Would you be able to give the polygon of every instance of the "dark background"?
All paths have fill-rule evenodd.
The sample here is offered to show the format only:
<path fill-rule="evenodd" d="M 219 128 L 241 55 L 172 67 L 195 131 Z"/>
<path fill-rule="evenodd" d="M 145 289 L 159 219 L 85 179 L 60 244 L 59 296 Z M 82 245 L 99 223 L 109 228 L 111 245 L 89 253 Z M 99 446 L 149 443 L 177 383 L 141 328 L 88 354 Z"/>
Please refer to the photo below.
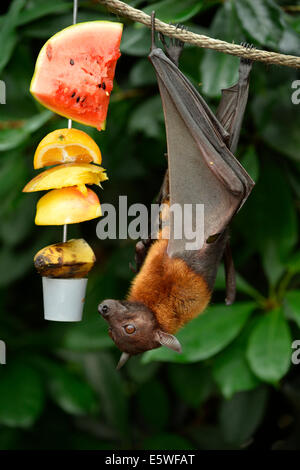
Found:
<path fill-rule="evenodd" d="M 298 233 L 300 198 L 300 107 L 291 103 L 292 83 L 300 74 L 294 69 L 255 63 L 252 72 L 249 101 L 237 156 L 258 184 L 232 225 L 232 247 L 238 275 L 238 298 L 232 308 L 224 305 L 224 275 L 221 267 L 212 303 L 207 312 L 185 327 L 179 334 L 185 352 L 180 356 L 162 348 L 131 360 L 120 373 L 114 370 L 120 353 L 108 337 L 106 325 L 97 313 L 97 304 L 104 298 L 121 298 L 126 295 L 132 275 L 128 267 L 134 253 L 134 240 L 99 241 L 96 236 L 96 220 L 69 227 L 70 237 L 85 237 L 97 254 L 97 264 L 89 278 L 88 292 L 83 321 L 78 324 L 51 323 L 43 320 L 41 280 L 33 267 L 33 256 L 42 246 L 62 240 L 62 228 L 34 226 L 35 203 L 40 195 L 22 193 L 22 187 L 36 174 L 32 164 L 35 147 L 48 132 L 66 125 L 66 120 L 42 108 L 28 93 L 37 53 L 48 38 L 72 22 L 72 2 L 60 0 L 13 0 L 0 18 L 0 77 L 7 86 L 7 105 L 0 105 L 0 337 L 7 345 L 7 365 L 0 367 L 0 449 L 294 449 L 300 447 L 300 366 L 291 365 L 292 341 L 300 338 L 300 255 Z M 110 104 L 106 132 L 74 124 L 89 133 L 99 144 L 110 179 L 98 193 L 102 202 L 117 203 L 119 195 L 128 195 L 128 202 L 151 203 L 160 186 L 165 167 L 166 142 L 161 104 L 153 71 L 147 60 L 150 38 L 149 29 L 126 20 L 122 42 L 122 55 L 117 66 L 115 84 Z M 264 0 L 207 1 L 203 0 L 163 0 L 158 2 L 134 0 L 127 3 L 150 12 L 154 8 L 159 18 L 167 22 L 183 22 L 190 30 L 232 42 L 251 41 L 256 47 L 298 55 L 300 50 L 300 2 Z M 186 45 L 180 67 L 199 89 L 214 110 L 218 102 L 221 88 L 233 84 L 237 76 L 238 58 Z M 94 1 L 79 1 L 78 21 L 117 19 Z"/>

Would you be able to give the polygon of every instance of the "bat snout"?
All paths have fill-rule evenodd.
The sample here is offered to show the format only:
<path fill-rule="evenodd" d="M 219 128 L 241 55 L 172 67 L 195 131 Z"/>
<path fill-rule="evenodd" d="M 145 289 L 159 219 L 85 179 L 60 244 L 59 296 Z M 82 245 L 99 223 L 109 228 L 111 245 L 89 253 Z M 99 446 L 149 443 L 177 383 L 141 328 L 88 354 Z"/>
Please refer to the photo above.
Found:
<path fill-rule="evenodd" d="M 103 303 L 98 306 L 98 311 L 103 317 L 107 317 L 109 314 L 109 310 L 106 304 L 104 303 Z"/>
<path fill-rule="evenodd" d="M 102 316 L 104 318 L 107 320 L 112 316 L 117 313 L 118 313 L 121 308 L 120 304 L 117 300 L 108 299 L 101 302 L 98 306 L 98 311 Z"/>
<path fill-rule="evenodd" d="M 113 300 L 108 299 L 106 300 L 105 300 L 98 305 L 98 311 L 104 318 L 108 318 L 110 316 L 114 309 L 114 305 L 115 301 Z"/>

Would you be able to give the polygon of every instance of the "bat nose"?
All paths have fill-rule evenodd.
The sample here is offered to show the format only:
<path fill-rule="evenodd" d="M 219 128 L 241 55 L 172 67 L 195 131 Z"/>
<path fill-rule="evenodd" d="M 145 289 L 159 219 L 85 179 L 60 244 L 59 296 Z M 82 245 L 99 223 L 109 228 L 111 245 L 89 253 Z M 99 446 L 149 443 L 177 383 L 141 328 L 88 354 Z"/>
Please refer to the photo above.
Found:
<path fill-rule="evenodd" d="M 99 304 L 98 308 L 98 312 L 105 318 L 107 318 L 109 316 L 110 310 L 109 306 L 104 302 L 100 304 Z"/>

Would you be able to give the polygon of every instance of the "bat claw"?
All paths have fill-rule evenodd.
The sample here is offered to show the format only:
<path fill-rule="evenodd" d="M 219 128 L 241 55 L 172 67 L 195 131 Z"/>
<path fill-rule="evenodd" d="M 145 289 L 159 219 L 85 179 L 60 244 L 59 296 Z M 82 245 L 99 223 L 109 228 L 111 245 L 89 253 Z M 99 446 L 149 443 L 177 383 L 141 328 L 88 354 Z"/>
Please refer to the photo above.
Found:
<path fill-rule="evenodd" d="M 162 43 L 164 47 L 164 50 L 168 58 L 177 66 L 178 66 L 179 60 L 182 50 L 184 46 L 184 42 L 177 38 L 170 38 L 168 44 L 167 42 L 164 35 L 161 33 L 159 33 L 159 38 Z M 176 27 L 176 29 L 186 30 L 186 27 L 180 24 L 175 25 L 171 23 L 168 24 L 172 25 Z"/>
<path fill-rule="evenodd" d="M 164 33 L 158 32 L 158 36 L 160 41 L 165 45 L 166 44 L 165 37 L 163 34 Z"/>
<path fill-rule="evenodd" d="M 225 301 L 225 305 L 228 306 L 232 305 L 234 303 L 234 299 L 227 299 L 226 297 Z"/>
<path fill-rule="evenodd" d="M 129 262 L 129 267 L 131 271 L 135 274 L 137 274 L 137 270 L 136 269 L 132 264 L 133 263 Z"/>
<path fill-rule="evenodd" d="M 254 46 L 251 42 L 251 44 L 246 42 L 241 42 L 243 43 L 239 44 L 247 49 L 251 50 L 255 47 Z M 241 63 L 248 65 L 251 65 L 253 61 L 250 59 L 245 58 L 241 58 Z"/>
<path fill-rule="evenodd" d="M 182 49 L 184 46 L 184 42 L 181 40 L 177 38 L 172 38 L 172 43 L 175 47 L 180 48 Z M 184 31 L 188 30 L 187 29 L 186 26 L 185 26 L 181 24 L 177 23 L 176 26 L 176 30 L 178 29 Z"/>

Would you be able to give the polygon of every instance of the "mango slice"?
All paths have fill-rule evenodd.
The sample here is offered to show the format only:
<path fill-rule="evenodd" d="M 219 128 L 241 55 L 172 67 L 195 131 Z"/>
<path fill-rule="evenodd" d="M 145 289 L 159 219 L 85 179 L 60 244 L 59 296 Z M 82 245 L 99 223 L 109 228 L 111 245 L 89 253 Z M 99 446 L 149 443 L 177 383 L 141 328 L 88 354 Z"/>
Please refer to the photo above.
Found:
<path fill-rule="evenodd" d="M 31 192 L 72 186 L 88 184 L 98 184 L 108 179 L 104 169 L 103 168 L 92 164 L 84 163 L 70 163 L 57 166 L 44 171 L 31 180 L 23 189 L 23 192 Z"/>
<path fill-rule="evenodd" d="M 36 225 L 60 225 L 78 223 L 96 218 L 102 215 L 100 203 L 97 195 L 91 190 L 87 188 L 87 195 L 85 195 L 76 187 L 66 187 L 68 188 L 55 189 L 47 193 L 39 199 L 37 206 L 35 222 Z"/>

